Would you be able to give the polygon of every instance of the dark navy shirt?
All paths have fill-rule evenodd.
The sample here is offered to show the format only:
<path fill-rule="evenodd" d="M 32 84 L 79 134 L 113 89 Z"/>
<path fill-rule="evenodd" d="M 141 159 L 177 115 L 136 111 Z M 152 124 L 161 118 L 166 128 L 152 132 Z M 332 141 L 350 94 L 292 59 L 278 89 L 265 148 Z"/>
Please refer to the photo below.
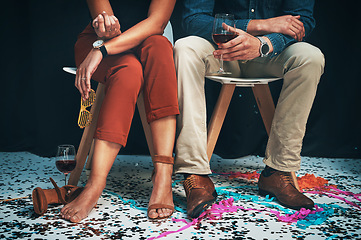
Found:
<path fill-rule="evenodd" d="M 234 14 L 236 21 L 236 27 L 246 32 L 248 24 L 252 19 L 265 19 L 285 15 L 300 15 L 305 28 L 305 37 L 307 37 L 315 27 L 315 22 L 313 15 L 314 0 L 184 0 L 184 7 L 182 15 L 182 22 L 185 32 L 190 35 L 196 35 L 204 38 L 212 42 L 212 31 L 214 15 L 217 13 L 225 13 Z M 296 41 L 295 39 L 287 35 L 276 33 L 264 35 L 269 38 L 273 46 L 274 50 L 270 57 L 274 56 L 278 54 L 288 46 Z"/>

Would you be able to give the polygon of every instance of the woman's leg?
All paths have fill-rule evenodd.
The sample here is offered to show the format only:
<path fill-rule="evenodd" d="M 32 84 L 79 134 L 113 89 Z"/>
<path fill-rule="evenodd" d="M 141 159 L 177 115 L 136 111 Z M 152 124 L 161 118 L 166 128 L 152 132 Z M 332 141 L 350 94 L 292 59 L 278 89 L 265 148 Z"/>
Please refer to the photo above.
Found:
<path fill-rule="evenodd" d="M 105 96 L 103 101 L 98 120 L 95 136 L 95 146 L 90 176 L 82 193 L 73 201 L 65 206 L 61 211 L 61 216 L 73 222 L 78 222 L 87 217 L 99 198 L 106 184 L 106 178 L 121 147 L 126 145 L 127 138 L 135 109 L 135 105 L 141 88 L 143 84 L 143 72 L 141 64 L 134 54 L 122 54 L 124 55 L 109 56 L 103 60 L 94 74 L 93 79 L 100 81 L 105 78 L 106 89 Z"/>
<path fill-rule="evenodd" d="M 72 222 L 78 222 L 87 217 L 97 202 L 106 184 L 106 179 L 109 172 L 120 149 L 121 145 L 119 144 L 97 139 L 95 139 L 94 152 L 90 176 L 81 194 L 73 201 L 62 208 L 61 213 L 62 218 L 69 220 Z"/>
<path fill-rule="evenodd" d="M 173 153 L 174 142 L 175 136 L 176 120 L 175 116 L 168 116 L 154 121 L 150 123 L 151 130 L 154 150 L 155 155 L 172 157 Z M 149 207 L 153 204 L 161 203 L 167 205 L 173 205 L 172 190 L 172 181 L 173 165 L 169 164 L 159 163 L 155 162 L 154 165 L 153 188 L 151 196 L 149 202 Z M 155 218 L 159 217 L 161 218 L 169 216 L 172 214 L 172 210 L 165 208 L 160 209 L 156 209 L 152 210 L 148 214 L 150 218 Z"/>
<path fill-rule="evenodd" d="M 177 86 L 175 70 L 173 62 L 173 55 L 172 46 L 168 40 L 162 36 L 151 36 L 138 47 L 136 52 L 143 66 L 144 78 L 144 92 L 145 106 L 147 114 L 147 119 L 150 124 L 152 135 L 154 154 L 156 155 L 172 157 L 175 139 L 176 119 L 175 117 L 179 112 L 177 97 Z M 153 187 L 152 194 L 149 201 L 149 207 L 153 204 L 161 204 L 173 206 L 172 189 L 172 181 L 173 165 L 169 164 L 155 162 L 154 165 Z M 149 218 L 161 218 L 166 217 L 172 214 L 172 210 L 166 208 L 150 210 L 148 214 Z"/>

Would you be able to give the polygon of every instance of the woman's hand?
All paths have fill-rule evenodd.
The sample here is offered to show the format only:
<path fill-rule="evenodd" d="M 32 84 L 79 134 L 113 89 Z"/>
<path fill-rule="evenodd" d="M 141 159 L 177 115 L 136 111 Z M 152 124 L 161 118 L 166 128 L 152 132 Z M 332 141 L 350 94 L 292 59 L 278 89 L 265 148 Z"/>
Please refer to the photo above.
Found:
<path fill-rule="evenodd" d="M 98 37 L 104 39 L 110 39 L 115 37 L 121 34 L 119 20 L 113 15 L 110 16 L 104 11 L 100 14 L 93 20 L 92 25 Z"/>
<path fill-rule="evenodd" d="M 102 59 L 102 54 L 99 49 L 92 49 L 84 60 L 77 69 L 75 82 L 75 86 L 79 91 L 83 99 L 87 99 L 89 96 L 89 94 L 91 87 L 90 81 L 91 77 L 97 68 L 100 63 Z"/>

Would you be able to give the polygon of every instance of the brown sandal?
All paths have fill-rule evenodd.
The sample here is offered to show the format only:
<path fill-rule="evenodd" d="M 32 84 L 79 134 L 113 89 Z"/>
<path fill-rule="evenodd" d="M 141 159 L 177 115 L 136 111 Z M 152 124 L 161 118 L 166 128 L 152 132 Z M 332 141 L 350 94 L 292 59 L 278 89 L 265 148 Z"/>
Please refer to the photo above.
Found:
<path fill-rule="evenodd" d="M 149 218 L 149 213 L 151 210 L 164 208 L 169 209 L 173 212 L 168 216 L 163 217 L 151 218 L 152 219 L 161 219 L 170 217 L 173 213 L 175 211 L 174 206 L 166 204 L 165 204 L 156 203 L 149 206 L 148 205 L 148 209 L 147 214 Z M 153 164 L 155 163 L 174 164 L 174 158 L 169 156 L 165 156 L 155 155 L 152 159 Z M 152 177 L 152 181 L 155 173 L 155 170 L 153 168 Z"/>
<path fill-rule="evenodd" d="M 54 189 L 43 189 L 38 187 L 33 190 L 32 195 L 33 206 L 35 213 L 39 215 L 43 215 L 47 210 L 49 204 L 65 204 L 69 203 L 75 199 L 82 191 L 84 187 L 79 187 L 71 185 L 67 185 L 59 188 L 55 182 L 51 177 L 50 180 L 54 187 Z"/>

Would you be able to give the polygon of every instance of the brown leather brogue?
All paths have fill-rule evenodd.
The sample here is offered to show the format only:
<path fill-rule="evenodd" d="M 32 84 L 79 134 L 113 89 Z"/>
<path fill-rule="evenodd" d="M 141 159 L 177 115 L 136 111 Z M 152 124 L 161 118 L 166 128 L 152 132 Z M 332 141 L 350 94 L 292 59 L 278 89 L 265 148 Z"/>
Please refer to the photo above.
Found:
<path fill-rule="evenodd" d="M 208 176 L 196 175 L 189 175 L 184 181 L 183 185 L 186 193 L 187 201 L 187 213 L 189 217 L 194 218 L 198 217 L 206 208 L 215 202 L 217 195 L 214 185 L 210 178 Z"/>
<path fill-rule="evenodd" d="M 38 187 L 33 190 L 32 195 L 33 206 L 35 213 L 39 215 L 43 215 L 47 210 L 49 204 L 65 204 L 69 203 L 75 199 L 82 191 L 84 187 L 79 187 L 71 185 L 67 185 L 59 188 L 55 182 L 51 177 L 50 179 L 55 189 L 43 189 Z"/>
<path fill-rule="evenodd" d="M 296 189 L 290 172 L 284 172 L 280 171 L 267 167 L 268 169 L 263 170 L 259 178 L 258 185 L 259 189 L 259 193 L 264 196 L 267 195 L 273 196 L 283 205 L 289 208 L 293 209 L 298 210 L 302 208 L 311 209 L 314 207 L 314 202 Z"/>

